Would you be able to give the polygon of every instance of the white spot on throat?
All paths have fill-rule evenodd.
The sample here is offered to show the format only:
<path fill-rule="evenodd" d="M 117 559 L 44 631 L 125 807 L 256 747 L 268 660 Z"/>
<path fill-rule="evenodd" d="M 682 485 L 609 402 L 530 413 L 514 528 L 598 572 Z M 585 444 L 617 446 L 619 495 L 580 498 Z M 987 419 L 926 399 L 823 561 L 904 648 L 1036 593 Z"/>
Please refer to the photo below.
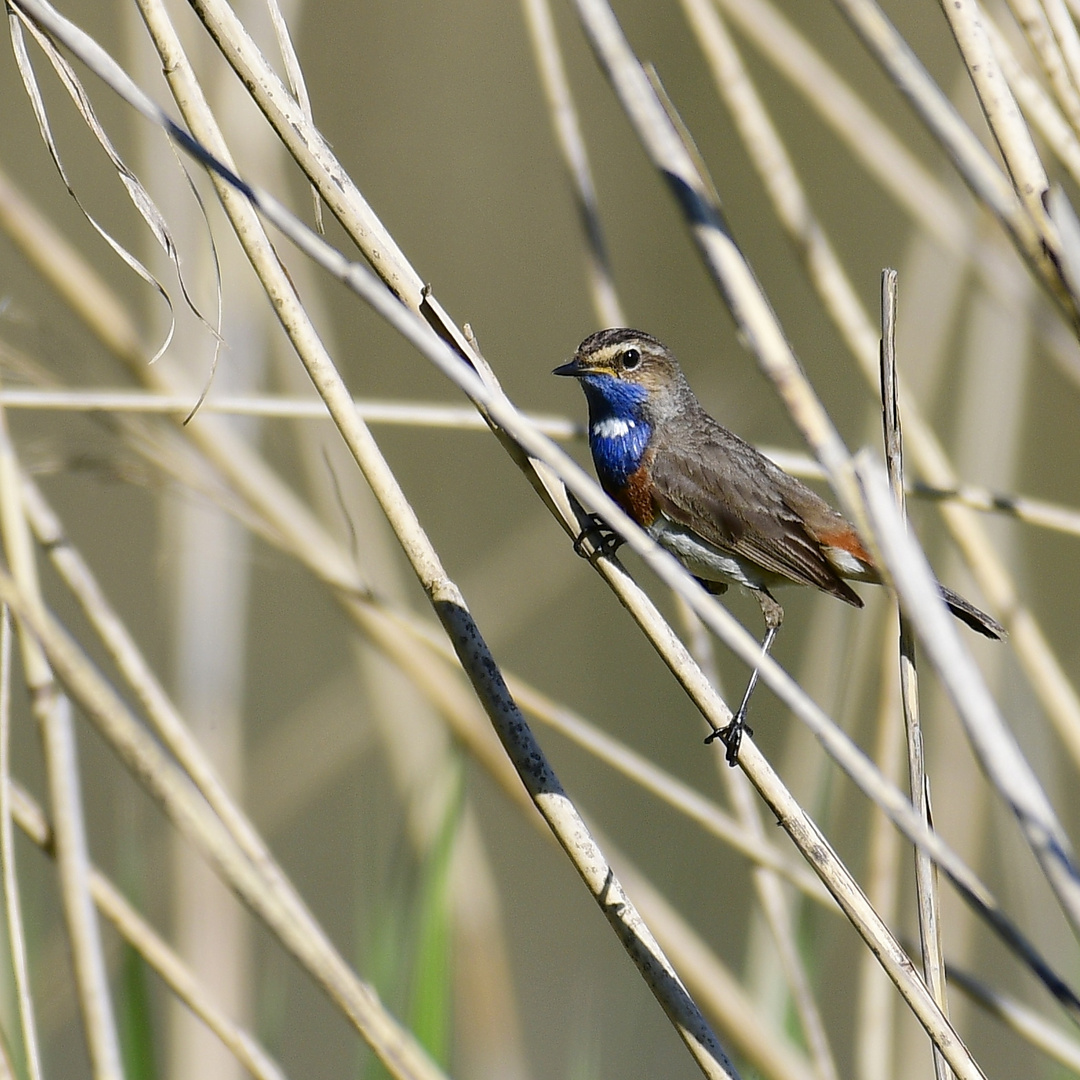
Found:
<path fill-rule="evenodd" d="M 606 439 L 624 438 L 635 425 L 634 420 L 617 417 L 606 417 L 593 425 L 591 430 L 594 437 Z"/>

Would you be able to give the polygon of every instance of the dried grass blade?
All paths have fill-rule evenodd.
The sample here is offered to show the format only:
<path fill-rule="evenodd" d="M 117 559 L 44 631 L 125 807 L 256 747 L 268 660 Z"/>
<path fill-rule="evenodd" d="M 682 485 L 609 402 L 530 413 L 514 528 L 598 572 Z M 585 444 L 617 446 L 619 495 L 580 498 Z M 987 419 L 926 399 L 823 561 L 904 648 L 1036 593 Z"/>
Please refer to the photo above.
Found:
<path fill-rule="evenodd" d="M 169 328 L 164 340 L 154 354 L 154 360 L 166 351 L 175 333 L 175 313 L 171 298 L 162 284 L 140 261 L 125 248 L 86 210 L 67 175 L 52 132 L 47 113 L 26 48 L 20 18 L 24 20 L 38 39 L 38 32 L 31 22 L 24 19 L 21 12 L 12 8 L 9 15 L 12 42 L 17 64 L 35 115 L 42 138 L 67 189 L 88 222 L 124 263 L 144 281 L 154 289 L 167 305 L 169 313 Z M 55 51 L 50 49 L 50 57 Z"/>

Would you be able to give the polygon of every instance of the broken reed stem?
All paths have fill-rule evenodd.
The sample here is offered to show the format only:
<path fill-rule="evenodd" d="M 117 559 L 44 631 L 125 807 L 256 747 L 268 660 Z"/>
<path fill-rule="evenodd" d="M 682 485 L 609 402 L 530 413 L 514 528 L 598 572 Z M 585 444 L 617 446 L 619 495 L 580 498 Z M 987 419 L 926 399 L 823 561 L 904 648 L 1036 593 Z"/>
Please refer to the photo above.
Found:
<path fill-rule="evenodd" d="M 888 269 L 882 272 L 881 291 L 882 333 L 881 340 L 881 388 L 886 466 L 894 498 L 905 522 L 903 442 L 898 398 L 896 345 L 897 293 L 897 275 L 895 270 Z M 908 753 L 910 796 L 914 807 L 929 828 L 933 827 L 929 806 L 930 789 L 925 767 L 924 746 L 920 720 L 915 640 L 902 606 L 899 610 L 899 674 Z M 916 850 L 915 855 L 916 893 L 924 978 L 944 1014 L 949 1015 L 941 945 L 940 906 L 935 865 L 924 852 Z M 949 1080 L 949 1067 L 935 1045 L 932 1049 L 937 1080 Z"/>

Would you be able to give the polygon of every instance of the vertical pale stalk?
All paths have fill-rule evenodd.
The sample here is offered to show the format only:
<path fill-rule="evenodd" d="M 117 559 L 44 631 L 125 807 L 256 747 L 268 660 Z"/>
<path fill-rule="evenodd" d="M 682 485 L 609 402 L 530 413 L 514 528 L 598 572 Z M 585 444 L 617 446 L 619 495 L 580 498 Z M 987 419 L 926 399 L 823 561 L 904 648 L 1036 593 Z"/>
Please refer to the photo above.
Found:
<path fill-rule="evenodd" d="M 897 273 L 889 268 L 881 274 L 881 392 L 883 408 L 885 458 L 892 492 L 902 518 L 906 522 L 902 433 L 898 399 L 896 343 L 897 299 Z M 911 627 L 901 607 L 899 614 L 899 675 L 907 741 L 911 804 L 929 828 L 933 827 L 931 816 L 929 779 L 926 774 L 920 714 L 914 638 Z M 924 977 L 928 986 L 944 1015 L 949 1016 L 941 942 L 940 913 L 936 869 L 925 851 L 915 850 L 916 892 Z M 932 1045 L 936 1080 L 950 1080 L 948 1067 L 938 1048 Z"/>
<path fill-rule="evenodd" d="M 98 920 L 90 892 L 90 864 L 86 841 L 76 741 L 69 699 L 52 686 L 35 688 L 35 709 L 42 735 L 43 752 L 49 781 L 57 865 L 75 971 L 75 977 L 95 1080 L 123 1080 L 123 1068 Z"/>
<path fill-rule="evenodd" d="M 3 888 L 8 935 L 23 1046 L 29 1080 L 41 1080 L 42 1075 L 33 1000 L 31 993 L 21 902 L 16 871 L 12 821 L 10 779 L 11 690 L 12 673 L 11 656 L 12 634 L 10 611 L 4 606 L 0 626 L 0 857 L 3 863 Z"/>
<path fill-rule="evenodd" d="M 249 536 L 226 512 L 189 496 L 181 496 L 179 502 L 165 508 L 164 518 L 171 530 L 166 542 L 173 579 L 175 697 L 178 706 L 227 789 L 240 799 L 244 776 L 242 709 Z M 174 837 L 172 854 L 174 938 L 181 956 L 229 1014 L 243 1020 L 249 1012 L 249 938 L 246 915 L 225 886 L 182 837 Z M 191 1080 L 210 1075 L 227 1080 L 240 1080 L 240 1064 L 187 1008 L 175 1001 L 170 1015 L 170 1071 L 180 1080 Z"/>
<path fill-rule="evenodd" d="M 226 789 L 242 801 L 244 785 L 243 722 L 251 536 L 229 514 L 207 501 L 166 490 L 160 506 L 164 574 L 171 616 L 171 671 L 175 700 Z M 215 258 L 220 259 L 224 307 L 222 362 L 215 369 L 215 341 L 192 318 L 178 317 L 176 341 L 160 364 L 178 373 L 178 381 L 194 390 L 212 376 L 215 392 L 251 392 L 261 389 L 266 332 L 261 290 L 246 269 L 246 261 L 233 244 L 222 244 L 214 257 L 206 250 L 210 240 L 200 210 L 171 154 L 163 154 L 159 134 L 138 126 L 146 138 L 142 170 L 156 180 L 155 189 L 188 246 L 183 254 L 199 268 L 200 298 L 211 298 L 217 288 Z M 174 838 L 171 854 L 172 894 L 171 914 L 178 951 L 229 1014 L 245 1021 L 250 1012 L 250 941 L 246 916 L 234 897 L 183 839 Z M 180 1080 L 214 1076 L 226 1080 L 240 1080 L 242 1072 L 236 1059 L 187 1008 L 175 1000 L 170 1008 L 168 1037 L 170 1072 Z M 235 114 L 236 87 L 227 79 L 215 107 L 226 125 Z M 255 435 L 257 420 L 224 417 L 221 422 L 242 437 Z M 162 67 L 157 55 L 143 47 L 137 53 L 146 76 Z M 263 126 L 235 123 L 256 142 Z M 133 30 L 144 31 L 140 21 L 132 17 Z"/>

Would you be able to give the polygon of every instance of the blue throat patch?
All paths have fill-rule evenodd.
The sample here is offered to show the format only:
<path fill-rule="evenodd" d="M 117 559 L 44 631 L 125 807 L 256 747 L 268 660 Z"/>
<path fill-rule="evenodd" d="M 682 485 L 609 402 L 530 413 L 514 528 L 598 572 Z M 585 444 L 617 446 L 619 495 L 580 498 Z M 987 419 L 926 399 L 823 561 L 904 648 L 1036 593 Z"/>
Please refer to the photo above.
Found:
<path fill-rule="evenodd" d="M 652 433 L 651 425 L 641 418 L 640 408 L 648 392 L 641 386 L 621 380 L 609 375 L 589 375 L 580 379 L 589 407 L 589 443 L 598 477 L 605 488 L 622 488 L 640 465 Z"/>

